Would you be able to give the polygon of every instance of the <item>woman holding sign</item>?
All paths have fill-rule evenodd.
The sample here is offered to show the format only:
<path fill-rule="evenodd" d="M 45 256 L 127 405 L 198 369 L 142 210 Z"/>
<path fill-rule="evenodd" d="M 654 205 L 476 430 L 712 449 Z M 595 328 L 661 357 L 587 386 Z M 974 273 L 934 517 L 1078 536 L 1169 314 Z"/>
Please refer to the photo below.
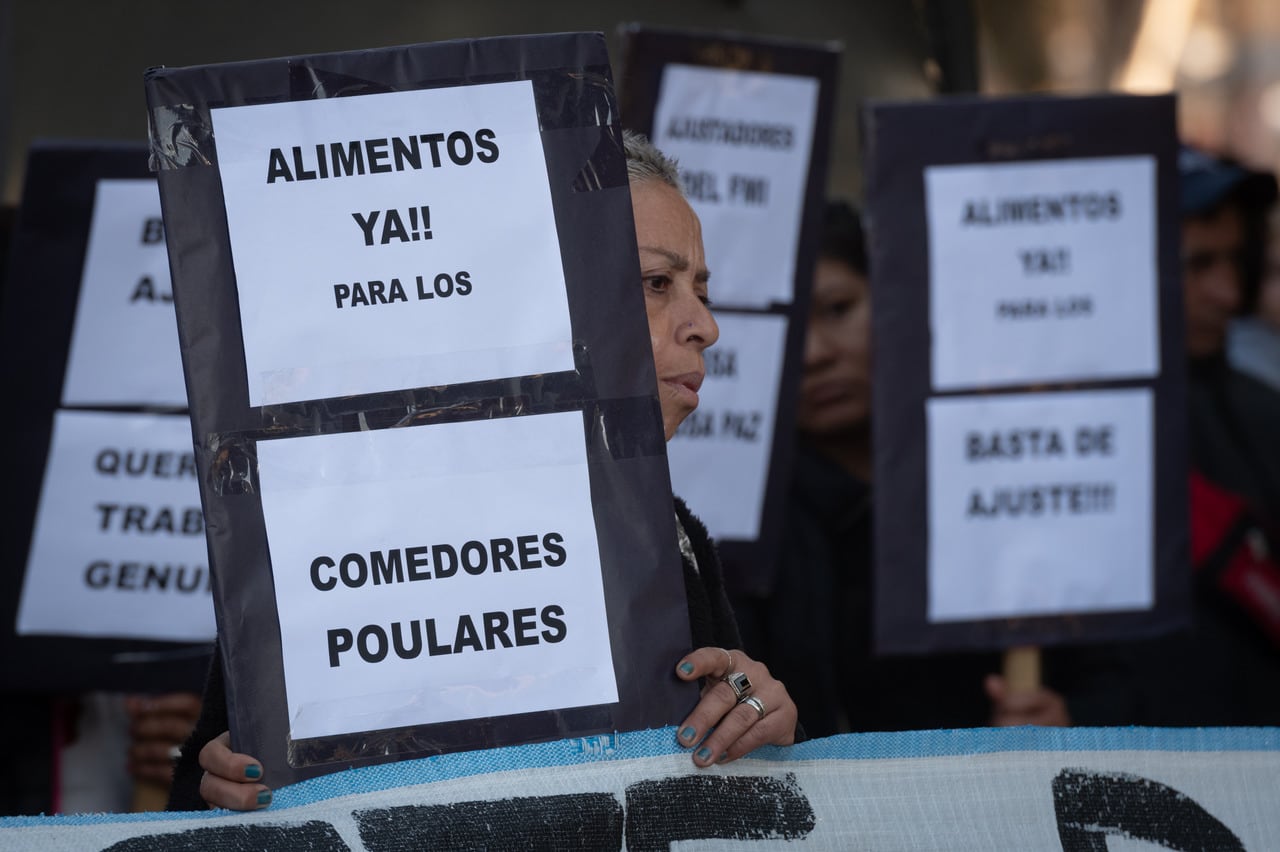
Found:
<path fill-rule="evenodd" d="M 698 391 L 705 374 L 702 352 L 718 338 L 718 328 L 708 308 L 708 279 L 699 220 L 683 196 L 675 165 L 643 137 L 627 133 L 624 137 L 642 280 L 665 434 L 668 441 L 698 403 Z M 693 643 L 697 648 L 676 664 L 676 676 L 685 681 L 703 680 L 700 702 L 678 727 L 678 742 L 693 751 L 693 763 L 703 767 L 734 760 L 766 744 L 787 745 L 796 741 L 797 709 L 783 684 L 770 675 L 768 669 L 739 650 L 740 637 L 722 585 L 718 555 L 703 526 L 677 498 L 675 505 Z M 272 791 L 262 783 L 264 769 L 254 757 L 231 752 L 220 670 L 215 667 L 206 695 L 205 714 L 188 744 L 175 774 L 171 808 L 198 808 L 203 803 L 244 811 L 267 806 Z"/>

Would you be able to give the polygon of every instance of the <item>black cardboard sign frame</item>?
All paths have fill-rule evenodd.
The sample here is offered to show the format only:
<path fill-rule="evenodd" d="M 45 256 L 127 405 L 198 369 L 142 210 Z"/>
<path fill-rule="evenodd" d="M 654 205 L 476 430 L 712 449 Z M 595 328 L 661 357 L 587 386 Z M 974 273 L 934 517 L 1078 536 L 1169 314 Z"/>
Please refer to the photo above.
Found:
<path fill-rule="evenodd" d="M 422 755 L 672 724 L 696 702 L 696 689 L 675 679 L 674 664 L 689 647 L 689 629 L 656 387 L 639 278 L 635 234 L 607 53 L 600 33 L 467 40 L 187 69 L 152 69 L 146 76 L 155 163 L 159 166 L 162 198 L 214 574 L 222 657 L 234 748 L 257 755 L 272 771 L 273 784 L 287 783 L 348 766 Z M 384 428 L 575 410 L 582 413 L 619 703 L 293 741 L 288 732 L 279 629 L 266 545 L 267 532 L 257 491 L 255 449 L 259 440 L 366 428 Z M 250 408 L 231 252 L 209 110 L 220 107 L 509 81 L 532 80 L 566 283 L 576 366 L 575 371 Z"/>
<path fill-rule="evenodd" d="M 22 202 L 13 236 L 2 312 L 5 369 L 3 397 L 12 403 L 11 415 L 4 419 L 5 442 L 13 460 L 10 477 L 12 492 L 19 497 L 5 514 L 3 594 L 0 606 L 0 687 L 7 691 L 73 692 L 91 690 L 139 691 L 199 690 L 211 655 L 211 644 L 54 636 L 18 636 L 15 631 L 17 612 L 52 435 L 53 419 L 60 406 L 98 180 L 114 178 L 150 179 L 146 145 L 97 141 L 41 140 L 29 152 Z M 165 413 L 185 417 L 185 411 L 139 407 L 94 410 Z"/>
<path fill-rule="evenodd" d="M 866 150 L 868 248 L 873 280 L 873 332 L 876 372 L 873 384 L 873 430 L 875 445 L 875 642 L 878 653 L 912 653 L 1090 642 L 1151 636 L 1177 628 L 1188 620 L 1191 590 L 1187 525 L 1186 408 L 1184 328 L 1179 259 L 1177 147 L 1173 96 L 1106 96 L 1082 98 L 1025 97 L 994 100 L 963 97 L 923 103 L 875 103 L 864 110 L 863 132 Z M 1155 158 L 1156 246 L 1160 372 L 1152 379 L 1055 383 L 1036 386 L 1035 391 L 1142 388 L 1153 390 L 1153 545 L 1154 608 L 1142 611 L 930 623 L 926 617 L 928 554 L 926 401 L 935 397 L 977 396 L 979 392 L 933 393 L 930 380 L 929 261 L 924 172 L 926 166 L 1111 157 L 1146 154 Z M 1010 386 L 990 394 L 1026 393 L 1030 386 Z"/>
<path fill-rule="evenodd" d="M 773 589 L 794 449 L 795 414 L 802 374 L 804 341 L 825 202 L 841 44 L 834 42 L 805 42 L 737 33 L 700 32 L 629 24 L 620 29 L 625 43 L 624 69 L 620 86 L 622 116 L 626 127 L 652 136 L 664 67 L 675 64 L 786 74 L 817 79 L 819 88 L 793 282 L 794 298 L 790 304 L 775 303 L 768 309 L 716 308 L 717 312 L 738 315 L 777 315 L 787 318 L 787 331 L 773 427 L 773 440 L 758 539 L 754 540 L 719 539 L 717 543 L 726 567 L 726 583 L 734 593 L 766 597 Z"/>

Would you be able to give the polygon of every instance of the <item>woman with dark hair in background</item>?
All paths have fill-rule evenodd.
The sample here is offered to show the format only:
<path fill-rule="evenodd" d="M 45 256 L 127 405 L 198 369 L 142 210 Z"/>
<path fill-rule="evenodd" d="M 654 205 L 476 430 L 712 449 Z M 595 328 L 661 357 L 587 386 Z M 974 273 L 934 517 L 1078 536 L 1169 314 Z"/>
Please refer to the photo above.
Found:
<path fill-rule="evenodd" d="M 860 216 L 847 202 L 832 202 L 825 212 L 805 346 L 803 374 L 797 413 L 798 437 L 781 553 L 775 565 L 770 589 L 764 596 L 737 596 L 734 602 L 744 640 L 788 686 L 799 708 L 801 724 L 810 737 L 850 731 L 906 730 L 1010 724 L 1067 724 L 1063 700 L 1048 690 L 1010 695 L 1002 679 L 991 674 L 1001 662 L 996 654 L 946 654 L 923 657 L 874 658 L 871 641 L 873 621 L 871 379 L 871 301 L 867 257 Z"/>

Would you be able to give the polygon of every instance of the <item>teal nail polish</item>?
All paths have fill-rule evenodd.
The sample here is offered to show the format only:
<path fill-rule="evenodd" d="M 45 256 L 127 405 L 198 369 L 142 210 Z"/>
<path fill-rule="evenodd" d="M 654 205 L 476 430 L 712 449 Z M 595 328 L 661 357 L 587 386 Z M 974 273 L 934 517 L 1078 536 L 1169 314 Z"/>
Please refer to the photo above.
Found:
<path fill-rule="evenodd" d="M 694 668 L 693 664 L 689 662 L 681 663 L 679 667 L 681 672 L 687 675 L 693 674 Z"/>
<path fill-rule="evenodd" d="M 696 751 L 696 757 L 701 760 L 705 761 L 709 758 L 711 754 L 709 749 L 705 746 Z"/>
<path fill-rule="evenodd" d="M 261 777 L 262 773 L 261 767 L 258 765 L 252 764 L 245 767 L 244 772 L 245 779 L 255 780 Z"/>
<path fill-rule="evenodd" d="M 681 730 L 679 735 L 681 740 L 688 741 L 692 741 L 697 733 L 694 728 L 690 726 L 687 726 Z"/>
<path fill-rule="evenodd" d="M 257 798 L 257 804 L 260 806 L 266 806 L 270 804 L 272 800 L 272 792 L 269 790 L 263 790 L 258 793 Z"/>
<path fill-rule="evenodd" d="M 722 762 L 726 760 L 728 756 L 726 751 L 721 753 L 721 754 L 717 760 L 717 762 Z"/>

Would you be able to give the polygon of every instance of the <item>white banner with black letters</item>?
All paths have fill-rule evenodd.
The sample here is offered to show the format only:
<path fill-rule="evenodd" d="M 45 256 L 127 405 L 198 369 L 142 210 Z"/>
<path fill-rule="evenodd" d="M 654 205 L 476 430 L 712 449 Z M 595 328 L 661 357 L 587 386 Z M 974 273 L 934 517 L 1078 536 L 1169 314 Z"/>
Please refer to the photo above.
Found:
<path fill-rule="evenodd" d="M 167 813 L 0 819 L 0 848 L 32 852 L 134 852 L 168 849 L 370 852 L 434 848 L 545 848 L 561 850 L 767 849 L 974 852 L 990 850 L 1208 849 L 1224 851 L 1280 849 L 1280 814 L 1274 806 L 1275 780 L 1280 773 L 1280 731 L 1274 728 L 1218 729 L 1056 729 L 1017 728 L 844 735 L 761 752 L 725 766 L 696 771 L 669 729 L 609 735 L 484 752 L 452 755 L 345 772 L 277 790 L 269 809 L 248 813 Z"/>

